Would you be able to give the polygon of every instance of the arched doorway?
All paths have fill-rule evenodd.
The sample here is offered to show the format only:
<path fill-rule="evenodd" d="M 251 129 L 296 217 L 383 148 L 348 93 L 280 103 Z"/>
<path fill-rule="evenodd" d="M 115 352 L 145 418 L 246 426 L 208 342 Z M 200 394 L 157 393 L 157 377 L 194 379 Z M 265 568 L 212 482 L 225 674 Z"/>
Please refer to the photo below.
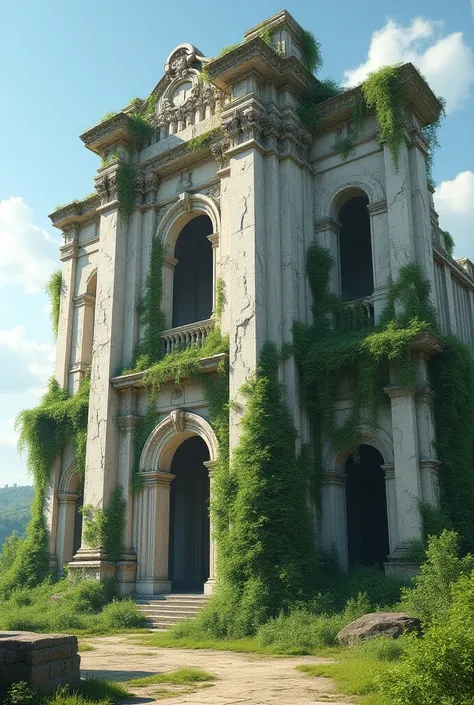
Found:
<path fill-rule="evenodd" d="M 169 554 L 169 576 L 173 592 L 202 592 L 209 577 L 209 558 L 210 536 L 209 508 L 210 490 L 209 473 L 203 462 L 209 461 L 209 450 L 202 437 L 194 436 L 183 441 L 174 454 L 171 466 L 171 473 L 175 476 L 171 484 L 170 509 Z"/>
<path fill-rule="evenodd" d="M 172 327 L 177 327 L 187 324 L 208 319 L 212 315 L 213 292 L 213 261 L 212 246 L 207 237 L 212 234 L 213 230 L 211 219 L 206 215 L 200 215 L 188 222 L 181 231 L 177 239 L 174 253 L 177 263 L 175 267 L 173 285 L 173 304 Z"/>
<path fill-rule="evenodd" d="M 352 454 L 345 463 L 346 483 L 346 507 L 349 569 L 359 566 L 383 566 L 389 552 L 389 545 L 385 478 L 383 469 L 384 459 L 378 450 L 371 446 L 363 444 L 359 446 L 359 456 L 357 460 Z"/>
<path fill-rule="evenodd" d="M 339 236 L 339 242 L 341 277 L 341 288 L 342 300 L 347 301 L 368 297 L 373 294 L 374 286 L 370 221 L 367 207 L 369 202 L 366 195 L 358 195 L 347 201 L 339 210 L 338 219 L 341 224 Z"/>

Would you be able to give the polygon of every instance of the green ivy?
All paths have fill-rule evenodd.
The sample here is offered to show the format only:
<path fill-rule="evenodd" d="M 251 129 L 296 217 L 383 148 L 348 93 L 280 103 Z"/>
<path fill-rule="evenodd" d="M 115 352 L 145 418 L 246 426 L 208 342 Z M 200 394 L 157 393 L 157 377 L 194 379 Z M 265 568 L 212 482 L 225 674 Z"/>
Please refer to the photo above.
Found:
<path fill-rule="evenodd" d="M 323 65 L 323 58 L 321 52 L 321 45 L 315 38 L 312 32 L 301 28 L 300 40 L 301 56 L 301 61 L 308 70 L 313 73 L 317 73 Z"/>
<path fill-rule="evenodd" d="M 220 128 L 215 128 L 191 139 L 187 143 L 187 147 L 190 152 L 194 153 L 198 152 L 206 147 L 208 147 L 213 138 L 220 132 Z"/>
<path fill-rule="evenodd" d="M 134 209 L 135 199 L 135 192 L 136 186 L 135 171 L 132 166 L 121 162 L 117 170 L 117 196 L 119 203 L 119 211 L 125 215 L 131 215 Z"/>
<path fill-rule="evenodd" d="M 62 287 L 62 270 L 57 270 L 51 274 L 46 285 L 46 289 L 50 302 L 50 314 L 54 337 L 57 338 L 59 322 Z"/>
<path fill-rule="evenodd" d="M 369 423 L 375 423 L 379 404 L 383 398 L 383 385 L 389 383 L 387 362 L 391 364 L 400 385 L 414 385 L 414 369 L 410 353 L 410 343 L 418 333 L 435 329 L 433 311 L 429 302 L 429 289 L 416 265 L 409 265 L 401 271 L 399 280 L 391 285 L 387 305 L 380 325 L 375 328 L 361 305 L 349 308 L 330 293 L 329 284 L 333 260 L 329 251 L 313 243 L 307 254 L 307 273 L 313 297 L 313 326 L 309 327 L 299 323 L 294 324 L 295 355 L 301 372 L 301 401 L 309 415 L 312 436 L 315 478 L 312 483 L 315 499 L 319 503 L 322 472 L 322 438 L 328 436 L 336 450 L 350 449 L 357 452 L 362 409 L 365 409 Z M 346 376 L 352 388 L 354 404 L 343 425 L 335 426 L 333 406 L 339 384 Z M 399 310 L 395 314 L 395 301 Z"/>
<path fill-rule="evenodd" d="M 318 128 L 319 120 L 317 106 L 324 101 L 341 94 L 343 90 L 336 82 L 331 79 L 326 79 L 317 83 L 312 88 L 304 93 L 299 102 L 297 109 L 298 114 L 302 122 L 308 127 L 314 129 Z"/>
<path fill-rule="evenodd" d="M 247 399 L 246 409 L 240 423 L 241 435 L 233 454 L 230 471 L 225 465 L 213 478 L 213 493 L 211 513 L 217 543 L 218 581 L 215 593 L 202 618 L 205 628 L 216 636 L 241 636 L 255 632 L 262 623 L 301 600 L 308 600 L 316 590 L 316 564 L 312 525 L 307 500 L 308 479 L 306 465 L 298 461 L 295 451 L 296 433 L 284 401 L 283 387 L 278 379 L 280 357 L 274 345 L 267 342 L 263 348 L 256 376 L 245 385 L 243 392 Z M 226 436 L 226 426 L 222 427 L 222 436 Z"/>
<path fill-rule="evenodd" d="M 32 587 L 43 581 L 49 573 L 48 534 L 43 515 L 45 492 L 55 462 L 68 441 L 72 440 L 75 448 L 76 470 L 82 482 L 84 477 L 86 440 L 90 383 L 87 377 L 82 383 L 77 393 L 73 396 L 59 386 L 53 377 L 49 382 L 47 390 L 37 407 L 19 412 L 16 421 L 16 428 L 19 432 L 19 451 L 27 451 L 27 466 L 33 477 L 35 492 L 31 518 L 25 539 L 20 538 L 11 567 L 0 579 L 0 594 L 5 594 L 18 587 Z"/>
<path fill-rule="evenodd" d="M 141 145 L 152 137 L 154 133 L 154 128 L 150 125 L 146 116 L 138 113 L 129 115 L 129 120 L 128 131 L 135 149 L 141 147 Z"/>
<path fill-rule="evenodd" d="M 112 493 L 105 508 L 96 508 L 91 505 L 87 505 L 82 508 L 84 523 L 83 535 L 86 543 L 90 548 L 96 549 L 103 548 L 107 557 L 110 561 L 118 561 L 123 553 L 123 537 L 126 503 L 123 496 L 123 488 L 119 485 Z"/>
<path fill-rule="evenodd" d="M 455 242 L 453 237 L 450 233 L 449 231 L 441 231 L 444 238 L 444 242 L 446 251 L 450 257 L 453 257 L 454 250 L 455 246 Z"/>

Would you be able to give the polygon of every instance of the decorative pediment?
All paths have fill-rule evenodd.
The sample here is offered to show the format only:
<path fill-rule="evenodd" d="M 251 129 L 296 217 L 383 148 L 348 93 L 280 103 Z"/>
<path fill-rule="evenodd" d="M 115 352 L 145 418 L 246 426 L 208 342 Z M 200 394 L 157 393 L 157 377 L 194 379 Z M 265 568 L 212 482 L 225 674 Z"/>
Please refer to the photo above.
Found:
<path fill-rule="evenodd" d="M 209 62 L 197 49 L 190 44 L 185 43 L 179 45 L 169 56 L 164 67 L 164 76 L 153 92 L 148 102 L 155 106 L 150 121 L 157 129 L 161 129 L 168 133 L 173 134 L 180 131 L 188 126 L 196 124 L 214 114 L 218 104 L 223 103 L 224 95 L 221 91 L 205 81 L 200 80 L 200 74 L 205 64 Z"/>

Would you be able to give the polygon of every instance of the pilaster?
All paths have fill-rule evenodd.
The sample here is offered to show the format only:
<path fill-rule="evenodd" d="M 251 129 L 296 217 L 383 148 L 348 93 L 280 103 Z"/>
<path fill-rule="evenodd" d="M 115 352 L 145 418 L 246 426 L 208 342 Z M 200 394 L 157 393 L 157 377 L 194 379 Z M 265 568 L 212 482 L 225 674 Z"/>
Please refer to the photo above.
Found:
<path fill-rule="evenodd" d="M 110 496 L 117 484 L 118 431 L 116 421 L 118 410 L 118 393 L 109 381 L 122 366 L 122 338 L 124 311 L 124 285 L 127 260 L 127 217 L 119 212 L 116 196 L 116 181 L 117 175 L 116 168 L 107 174 L 107 191 L 103 198 L 104 202 L 100 209 L 100 245 L 97 257 L 97 283 L 94 337 L 94 351 L 91 370 L 91 389 L 89 407 L 84 496 L 84 504 L 96 507 L 106 507 Z M 88 547 L 83 543 L 75 559 Z"/>
<path fill-rule="evenodd" d="M 338 296 L 342 295 L 341 294 L 340 252 L 339 247 L 339 234 L 341 225 L 339 221 L 331 217 L 327 217 L 314 222 L 314 229 L 317 241 L 320 246 L 330 250 L 334 263 L 331 273 L 330 286 L 330 291 Z"/>
<path fill-rule="evenodd" d="M 209 558 L 209 577 L 204 586 L 204 594 L 212 594 L 216 581 L 216 546 L 213 533 L 213 526 L 212 517 L 210 517 L 210 535 Z M 210 481 L 210 504 L 212 504 L 213 492 L 213 470 L 215 467 L 217 461 L 208 461 L 203 463 L 208 470 Z"/>
<path fill-rule="evenodd" d="M 168 576 L 169 564 L 169 528 L 170 506 L 170 488 L 174 475 L 170 473 L 157 471 L 142 473 L 143 485 L 140 495 L 136 499 L 136 507 L 137 517 L 134 541 L 138 558 L 136 590 L 137 594 L 146 594 L 167 593 L 171 592 L 171 583 Z"/>
<path fill-rule="evenodd" d="M 395 551 L 400 552 L 407 548 L 412 540 L 421 540 L 422 534 L 422 525 L 419 505 L 422 498 L 419 459 L 418 437 L 415 392 L 412 388 L 405 388 L 394 386 L 385 388 L 385 392 L 389 395 L 391 402 L 392 430 L 393 437 L 396 501 L 398 520 L 398 539 Z"/>
<path fill-rule="evenodd" d="M 414 229 L 413 225 L 412 192 L 409 159 L 408 147 L 404 139 L 399 149 L 398 169 L 396 169 L 391 153 L 387 145 L 383 146 L 384 156 L 388 227 L 391 273 L 393 280 L 397 279 L 401 268 L 407 264 L 416 260 Z"/>
<path fill-rule="evenodd" d="M 68 493 L 62 493 L 57 495 L 58 503 L 58 515 L 57 538 L 56 542 L 58 567 L 61 573 L 63 566 L 71 561 L 73 557 L 74 531 L 75 523 L 76 502 L 78 498 L 78 494 Z"/>
<path fill-rule="evenodd" d="M 336 549 L 340 564 L 343 570 L 348 570 L 349 565 L 348 558 L 346 503 L 345 474 L 334 472 L 328 472 L 324 474 L 322 489 L 322 501 L 321 532 L 321 546 L 328 550 Z"/>

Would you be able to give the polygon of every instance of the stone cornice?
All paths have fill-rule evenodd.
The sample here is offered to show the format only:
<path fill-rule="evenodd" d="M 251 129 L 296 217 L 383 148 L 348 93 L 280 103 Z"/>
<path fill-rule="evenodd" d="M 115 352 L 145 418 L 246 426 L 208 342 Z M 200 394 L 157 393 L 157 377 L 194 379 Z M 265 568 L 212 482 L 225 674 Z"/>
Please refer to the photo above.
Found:
<path fill-rule="evenodd" d="M 444 347 L 441 339 L 432 333 L 425 332 L 425 333 L 416 334 L 410 344 L 410 349 L 414 352 L 422 352 L 428 355 L 434 355 L 440 353 Z"/>
<path fill-rule="evenodd" d="M 131 120 L 128 114 L 124 112 L 119 113 L 104 121 L 83 133 L 80 138 L 88 149 L 102 156 L 115 146 L 122 144 L 128 147 L 132 146 L 132 140 L 129 133 L 129 128 Z"/>
<path fill-rule="evenodd" d="M 406 89 L 405 97 L 408 108 L 414 111 L 422 126 L 429 124 L 437 119 L 443 107 L 433 92 L 412 63 L 406 63 L 400 69 L 401 73 L 400 78 Z M 345 120 L 351 120 L 353 110 L 361 96 L 361 87 L 359 86 L 327 100 L 315 107 L 315 115 L 317 119 L 318 131 L 332 127 Z"/>
<path fill-rule="evenodd" d="M 82 200 L 75 200 L 57 209 L 48 216 L 51 221 L 53 226 L 63 230 L 72 225 L 80 226 L 96 217 L 97 213 L 97 209 L 100 205 L 100 198 L 96 193 Z"/>
<path fill-rule="evenodd" d="M 370 215 L 371 216 L 375 216 L 387 212 L 387 203 L 385 199 L 379 201 L 367 204 L 367 209 Z"/>
<path fill-rule="evenodd" d="M 317 84 L 317 80 L 295 56 L 280 56 L 258 36 L 245 42 L 222 56 L 210 61 L 206 66 L 206 70 L 212 83 L 225 93 L 229 93 L 231 85 L 243 74 L 253 70 L 265 81 L 270 81 L 278 86 L 288 86 L 294 89 L 297 93 L 301 93 Z"/>
<path fill-rule="evenodd" d="M 331 217 L 326 217 L 321 219 L 314 221 L 314 227 L 315 233 L 323 232 L 324 231 L 329 230 L 335 233 L 339 233 L 341 227 L 341 223 L 335 219 Z"/>
<path fill-rule="evenodd" d="M 117 376 L 112 378 L 111 383 L 114 388 L 121 392 L 133 388 L 143 388 L 143 378 L 145 371 Z M 201 370 L 205 374 L 211 374 L 217 372 L 219 365 L 227 356 L 224 352 L 210 357 L 200 359 Z M 173 378 L 170 376 L 169 383 L 174 384 Z"/>

